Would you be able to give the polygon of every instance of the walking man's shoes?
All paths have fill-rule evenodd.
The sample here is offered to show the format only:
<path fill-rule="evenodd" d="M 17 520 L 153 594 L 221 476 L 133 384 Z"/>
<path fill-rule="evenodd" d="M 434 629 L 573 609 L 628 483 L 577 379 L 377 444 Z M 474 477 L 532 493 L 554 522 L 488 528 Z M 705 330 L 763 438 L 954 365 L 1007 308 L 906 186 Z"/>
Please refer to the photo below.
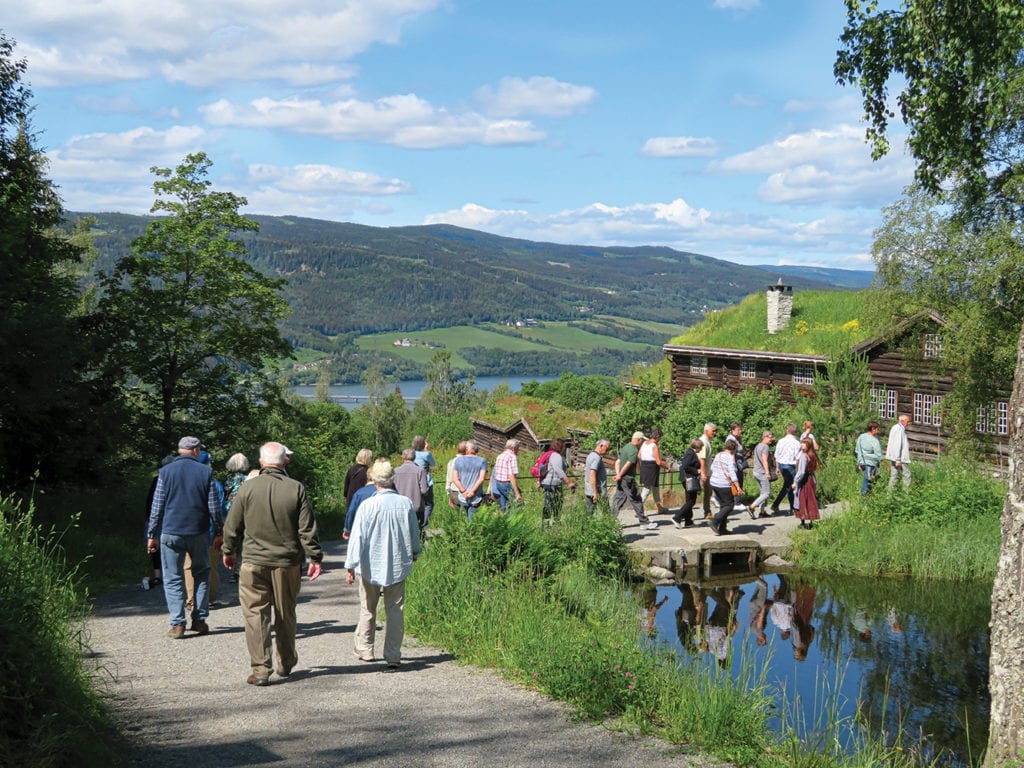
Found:
<path fill-rule="evenodd" d="M 211 631 L 208 625 L 205 621 L 198 619 L 193 619 L 191 629 L 200 635 L 207 635 Z"/>
<path fill-rule="evenodd" d="M 185 634 L 185 625 L 175 625 L 170 627 L 167 634 L 169 638 L 176 639 L 183 639 Z"/>
<path fill-rule="evenodd" d="M 250 674 L 246 680 L 247 684 L 259 687 L 264 687 L 270 685 L 270 682 L 268 678 L 258 677 L 254 674 Z"/>

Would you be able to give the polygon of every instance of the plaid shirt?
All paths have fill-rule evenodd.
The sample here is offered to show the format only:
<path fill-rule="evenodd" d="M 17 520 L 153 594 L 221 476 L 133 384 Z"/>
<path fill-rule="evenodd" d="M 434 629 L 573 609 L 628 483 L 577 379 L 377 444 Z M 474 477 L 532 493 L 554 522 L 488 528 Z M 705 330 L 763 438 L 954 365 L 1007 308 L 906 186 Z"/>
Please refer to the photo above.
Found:
<path fill-rule="evenodd" d="M 511 481 L 511 478 L 518 475 L 518 466 L 516 454 L 513 450 L 506 450 L 497 456 L 494 467 L 494 478 L 496 482 L 506 483 Z"/>

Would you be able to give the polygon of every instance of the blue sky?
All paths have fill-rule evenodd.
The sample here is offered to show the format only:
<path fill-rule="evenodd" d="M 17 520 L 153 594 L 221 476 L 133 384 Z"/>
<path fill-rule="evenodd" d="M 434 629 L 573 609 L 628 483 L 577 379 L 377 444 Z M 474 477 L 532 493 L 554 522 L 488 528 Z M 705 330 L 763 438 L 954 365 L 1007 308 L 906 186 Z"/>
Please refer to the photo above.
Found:
<path fill-rule="evenodd" d="M 912 178 L 912 162 L 900 150 L 879 162 L 870 160 L 857 91 L 835 85 L 832 67 L 845 15 L 842 0 L 649 0 L 637 3 L 567 0 L 289 0 L 162 0 L 159 4 L 128 0 L 0 0 L 1 30 L 17 42 L 16 55 L 27 59 L 36 108 L 32 121 L 50 161 L 49 171 L 70 210 L 147 213 L 153 201 L 151 166 L 174 167 L 189 152 L 203 150 L 212 158 L 214 187 L 247 197 L 244 213 L 306 216 L 381 226 L 447 223 L 533 240 L 604 245 L 663 245 L 747 264 L 804 264 L 869 270 L 872 231 Z"/>

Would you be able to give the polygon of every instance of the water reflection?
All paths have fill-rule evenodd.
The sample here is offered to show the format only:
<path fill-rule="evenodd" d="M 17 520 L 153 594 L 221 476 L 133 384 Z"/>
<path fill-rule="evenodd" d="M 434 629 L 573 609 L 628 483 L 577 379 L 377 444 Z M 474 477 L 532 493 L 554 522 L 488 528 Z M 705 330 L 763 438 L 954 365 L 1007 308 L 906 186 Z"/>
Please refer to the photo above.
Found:
<path fill-rule="evenodd" d="M 922 749 L 925 759 L 944 754 L 942 765 L 966 765 L 972 746 L 975 756 L 986 742 L 989 710 L 988 677 L 990 585 L 904 580 L 812 577 L 770 573 L 756 578 L 715 579 L 644 588 L 641 624 L 644 634 L 675 647 L 698 663 L 727 664 L 744 654 L 768 666 L 768 681 L 784 694 L 797 710 L 787 716 L 812 725 L 822 721 L 816 708 L 826 707 L 823 692 L 836 692 L 839 706 L 829 716 L 857 718 L 894 739 L 901 729 L 906 744 Z"/>

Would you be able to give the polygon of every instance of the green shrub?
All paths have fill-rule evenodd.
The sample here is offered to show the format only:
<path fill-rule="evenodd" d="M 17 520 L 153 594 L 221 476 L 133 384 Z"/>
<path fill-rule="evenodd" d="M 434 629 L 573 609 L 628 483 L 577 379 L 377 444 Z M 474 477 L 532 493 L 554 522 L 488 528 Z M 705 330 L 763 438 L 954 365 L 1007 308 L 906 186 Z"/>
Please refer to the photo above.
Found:
<path fill-rule="evenodd" d="M 25 513 L 11 499 L 0 499 L 0 614 L 5 622 L 0 637 L 0 765 L 37 766 L 108 766 L 114 758 L 107 746 L 111 723 L 106 708 L 92 686 L 92 677 L 82 663 L 87 651 L 84 629 L 87 602 L 77 589 L 75 571 L 67 569 L 53 534 L 43 535 L 32 522 L 31 508 Z"/>

